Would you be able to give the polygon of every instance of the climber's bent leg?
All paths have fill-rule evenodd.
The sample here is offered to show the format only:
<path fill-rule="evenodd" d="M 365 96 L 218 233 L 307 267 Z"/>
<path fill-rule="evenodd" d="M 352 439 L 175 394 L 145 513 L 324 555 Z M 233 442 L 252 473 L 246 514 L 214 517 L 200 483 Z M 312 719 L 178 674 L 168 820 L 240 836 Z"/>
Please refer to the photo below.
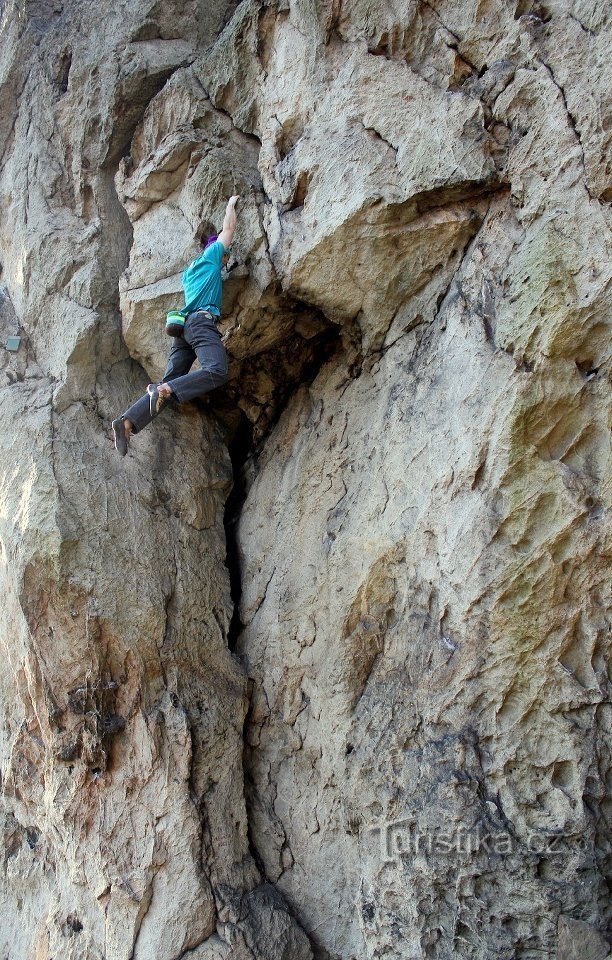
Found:
<path fill-rule="evenodd" d="M 218 330 L 215 321 L 204 314 L 199 313 L 190 315 L 185 326 L 185 338 L 194 350 L 201 365 L 201 369 L 170 381 L 164 378 L 161 385 L 168 384 L 179 403 L 189 402 L 226 383 L 228 376 L 228 368 L 227 355 Z"/>
<path fill-rule="evenodd" d="M 188 371 L 196 358 L 196 354 L 192 347 L 188 345 L 182 336 L 174 339 L 163 378 L 163 382 L 180 377 Z M 153 418 L 151 414 L 149 393 L 147 392 L 126 410 L 122 415 L 122 419 L 131 421 L 133 434 L 137 433 L 150 423 Z"/>

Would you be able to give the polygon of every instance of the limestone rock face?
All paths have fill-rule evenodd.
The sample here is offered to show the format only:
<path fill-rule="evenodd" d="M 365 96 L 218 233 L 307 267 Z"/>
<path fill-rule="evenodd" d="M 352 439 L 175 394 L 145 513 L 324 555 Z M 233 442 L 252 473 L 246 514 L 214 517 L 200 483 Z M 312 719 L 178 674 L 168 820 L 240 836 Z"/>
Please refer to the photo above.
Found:
<path fill-rule="evenodd" d="M 8 0 L 0 9 L 0 333 L 21 345 L 0 355 L 0 548 L 2 673 L 0 953 L 9 960 L 286 960 L 605 958 L 610 948 L 612 777 L 609 651 L 610 459 L 610 20 L 605 5 L 566 0 L 552 3 L 278 0 L 47 4 Z M 134 439 L 124 460 L 113 449 L 109 422 L 163 373 L 169 342 L 162 329 L 166 310 L 182 305 L 181 274 L 205 236 L 220 229 L 227 196 L 240 192 L 239 223 L 225 284 L 222 331 L 230 362 L 230 382 L 201 403 L 170 410 Z"/>

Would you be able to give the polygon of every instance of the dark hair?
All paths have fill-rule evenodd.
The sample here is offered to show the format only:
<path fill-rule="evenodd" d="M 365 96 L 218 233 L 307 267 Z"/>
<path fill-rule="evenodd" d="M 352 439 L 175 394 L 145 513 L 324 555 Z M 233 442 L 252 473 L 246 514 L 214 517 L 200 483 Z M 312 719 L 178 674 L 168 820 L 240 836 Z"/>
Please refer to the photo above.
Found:
<path fill-rule="evenodd" d="M 204 249 L 206 249 L 211 245 L 217 241 L 218 235 L 210 235 L 206 240 L 204 244 Z"/>

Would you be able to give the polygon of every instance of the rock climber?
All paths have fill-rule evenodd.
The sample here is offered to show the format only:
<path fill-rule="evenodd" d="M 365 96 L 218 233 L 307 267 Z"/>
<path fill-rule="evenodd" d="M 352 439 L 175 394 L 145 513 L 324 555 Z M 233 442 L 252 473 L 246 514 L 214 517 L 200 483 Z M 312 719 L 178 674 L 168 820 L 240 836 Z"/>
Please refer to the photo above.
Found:
<path fill-rule="evenodd" d="M 185 308 L 174 315 L 180 324 L 167 324 L 166 329 L 174 338 L 164 375 L 161 382 L 148 385 L 146 394 L 140 398 L 112 423 L 116 451 L 124 457 L 127 453 L 131 435 L 139 432 L 159 414 L 171 398 L 182 404 L 204 395 L 227 382 L 228 368 L 227 357 L 217 325 L 221 315 L 222 291 L 222 267 L 227 265 L 237 222 L 236 207 L 239 196 L 233 196 L 228 200 L 221 233 L 208 238 L 201 253 L 185 270 L 182 277 L 185 299 Z M 190 374 L 189 371 L 197 356 L 202 368 Z"/>

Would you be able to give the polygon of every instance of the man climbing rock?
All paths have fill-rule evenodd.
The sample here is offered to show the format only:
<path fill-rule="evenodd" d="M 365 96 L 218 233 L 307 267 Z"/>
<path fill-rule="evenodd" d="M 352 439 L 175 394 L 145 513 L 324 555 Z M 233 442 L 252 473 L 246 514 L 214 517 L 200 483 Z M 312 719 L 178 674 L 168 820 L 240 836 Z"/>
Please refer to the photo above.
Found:
<path fill-rule="evenodd" d="M 112 422 L 115 446 L 122 456 L 126 456 L 131 435 L 139 432 L 158 415 L 171 398 L 180 403 L 187 403 L 224 384 L 227 380 L 228 369 L 226 352 L 217 327 L 221 314 L 222 290 L 222 267 L 227 264 L 237 222 L 236 207 L 239 196 L 232 196 L 227 205 L 221 233 L 208 239 L 202 252 L 184 271 L 182 279 L 185 296 L 185 308 L 175 315 L 179 323 L 166 326 L 174 339 L 162 382 L 147 386 L 147 393 L 133 404 L 119 417 Z M 197 357 L 202 368 L 192 373 L 188 372 Z"/>

